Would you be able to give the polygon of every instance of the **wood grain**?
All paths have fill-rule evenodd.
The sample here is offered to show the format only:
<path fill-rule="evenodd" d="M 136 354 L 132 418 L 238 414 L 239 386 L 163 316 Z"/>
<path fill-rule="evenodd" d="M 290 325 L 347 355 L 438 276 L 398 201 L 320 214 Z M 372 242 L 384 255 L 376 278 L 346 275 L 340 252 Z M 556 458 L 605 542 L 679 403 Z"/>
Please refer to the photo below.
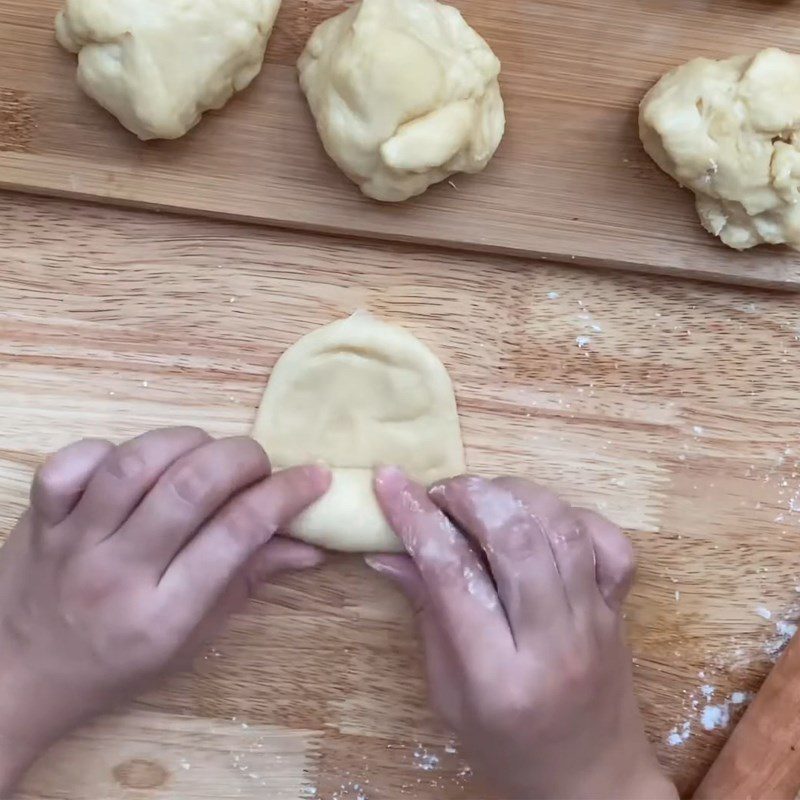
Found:
<path fill-rule="evenodd" d="M 777 624 L 796 617 L 800 531 L 800 439 L 797 428 L 800 358 L 796 296 L 546 265 L 533 269 L 516 259 L 429 252 L 414 246 L 367 243 L 0 194 L 0 406 L 4 410 L 0 460 L 0 530 L 8 530 L 24 507 L 31 472 L 45 454 L 83 435 L 121 439 L 155 426 L 191 422 L 221 436 L 248 432 L 268 373 L 280 353 L 301 334 L 362 307 L 410 328 L 443 358 L 455 382 L 470 467 L 481 474 L 516 473 L 536 478 L 576 501 L 598 508 L 628 528 L 639 553 L 639 577 L 627 612 L 639 691 L 649 730 L 664 763 L 685 793 L 693 788 L 728 734 L 728 724 L 704 731 L 702 718 L 743 709 L 732 693 L 754 691 L 783 643 Z M 46 758 L 28 780 L 22 797 L 61 800 L 200 800 L 207 797 L 305 797 L 382 800 L 487 800 L 492 791 L 476 783 L 427 708 L 416 639 L 404 601 L 356 558 L 334 557 L 323 569 L 273 584 L 188 675 L 179 676 L 138 703 L 136 710 L 79 733 Z M 235 757 L 258 753 L 246 775 Z"/>
<path fill-rule="evenodd" d="M 504 63 L 502 86 L 508 113 L 508 134 L 496 158 L 484 174 L 442 184 L 407 205 L 389 207 L 364 199 L 324 155 L 296 81 L 294 63 L 314 25 L 345 7 L 341 0 L 285 0 L 261 77 L 221 113 L 209 115 L 195 131 L 181 141 L 142 144 L 79 92 L 74 81 L 75 61 L 53 41 L 52 18 L 58 0 L 0 0 L 0 186 L 33 192 L 87 198 L 292 227 L 511 254 L 778 287 L 800 287 L 800 258 L 789 249 L 760 249 L 739 255 L 701 231 L 690 197 L 653 166 L 638 144 L 635 107 L 646 90 L 664 71 L 695 55 L 724 56 L 773 44 L 800 51 L 794 5 L 756 0 L 686 0 L 678 7 L 668 0 L 609 0 L 600 6 L 593 0 L 541 0 L 536 2 L 458 1 L 468 20 L 487 38 Z"/>

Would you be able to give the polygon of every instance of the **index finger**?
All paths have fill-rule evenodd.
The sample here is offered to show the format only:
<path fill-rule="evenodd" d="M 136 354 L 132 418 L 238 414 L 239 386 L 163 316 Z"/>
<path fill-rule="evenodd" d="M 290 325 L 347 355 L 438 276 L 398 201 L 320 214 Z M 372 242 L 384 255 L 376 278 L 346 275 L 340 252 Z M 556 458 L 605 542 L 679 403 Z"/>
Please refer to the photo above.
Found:
<path fill-rule="evenodd" d="M 290 468 L 276 473 L 235 497 L 216 514 L 176 556 L 162 577 L 158 587 L 174 604 L 183 603 L 189 616 L 208 610 L 255 553 L 270 541 L 275 534 L 326 492 L 330 483 L 330 471 L 318 466 Z"/>
<path fill-rule="evenodd" d="M 426 585 L 431 601 L 460 656 L 473 659 L 498 652 L 498 647 L 512 652 L 515 648 L 509 624 L 492 581 L 479 557 L 459 530 L 431 501 L 425 489 L 413 482 L 398 468 L 388 467 L 377 471 L 375 479 L 375 493 L 388 522 L 402 541 L 417 566 Z"/>

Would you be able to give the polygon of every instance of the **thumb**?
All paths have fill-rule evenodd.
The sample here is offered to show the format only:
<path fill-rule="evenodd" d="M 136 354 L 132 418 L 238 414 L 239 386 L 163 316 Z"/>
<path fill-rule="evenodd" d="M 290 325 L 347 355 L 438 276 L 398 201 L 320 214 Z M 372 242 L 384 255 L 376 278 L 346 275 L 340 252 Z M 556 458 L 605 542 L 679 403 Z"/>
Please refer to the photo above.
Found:
<path fill-rule="evenodd" d="M 424 610 L 426 603 L 427 590 L 421 575 L 418 569 L 411 558 L 405 555 L 382 554 L 365 556 L 365 561 L 368 566 L 394 583 L 407 598 L 411 605 L 416 616 Z"/>
<path fill-rule="evenodd" d="M 418 569 L 410 557 L 402 555 L 365 556 L 366 563 L 378 573 L 387 577 L 405 594 L 412 606 L 420 631 L 424 645 L 426 668 L 432 705 L 439 715 L 451 726 L 455 725 L 459 703 L 457 683 L 453 679 L 457 662 L 452 647 L 427 601 L 427 588 Z"/>
<path fill-rule="evenodd" d="M 304 542 L 293 540 L 280 536 L 276 536 L 253 554 L 245 566 L 244 573 L 250 587 L 255 588 L 259 584 L 268 580 L 274 576 L 284 572 L 314 568 L 322 564 L 325 560 L 325 553 L 320 549 Z"/>

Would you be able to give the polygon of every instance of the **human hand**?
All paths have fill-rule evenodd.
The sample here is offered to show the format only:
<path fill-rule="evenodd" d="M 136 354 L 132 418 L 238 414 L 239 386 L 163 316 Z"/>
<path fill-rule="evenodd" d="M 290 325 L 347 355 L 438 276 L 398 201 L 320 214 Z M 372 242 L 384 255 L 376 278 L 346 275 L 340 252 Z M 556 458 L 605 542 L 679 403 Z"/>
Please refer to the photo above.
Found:
<path fill-rule="evenodd" d="M 243 605 L 257 582 L 282 570 L 314 566 L 324 558 L 319 550 L 272 535 L 326 491 L 330 478 L 324 467 L 302 467 L 270 475 L 270 463 L 262 448 L 248 437 L 215 440 L 196 428 L 175 428 L 150 432 L 116 447 L 102 440 L 86 440 L 67 447 L 48 460 L 34 478 L 30 505 L 0 551 L 0 796 L 5 796 L 24 770 L 53 741 L 87 718 L 131 696 L 172 666 L 184 666 L 233 611 Z"/>
<path fill-rule="evenodd" d="M 515 800 L 539 798 L 678 798 L 675 789 L 662 775 L 646 738 L 633 690 L 631 658 L 624 642 L 620 608 L 632 581 L 635 563 L 630 543 L 617 527 L 591 511 L 572 507 L 547 490 L 524 480 L 511 478 L 492 480 L 464 476 L 443 482 L 426 491 L 394 467 L 378 471 L 375 483 L 378 502 L 411 556 L 370 556 L 367 563 L 399 584 L 414 606 L 424 642 L 431 698 L 435 708 L 458 735 L 469 758 L 483 774 Z"/>

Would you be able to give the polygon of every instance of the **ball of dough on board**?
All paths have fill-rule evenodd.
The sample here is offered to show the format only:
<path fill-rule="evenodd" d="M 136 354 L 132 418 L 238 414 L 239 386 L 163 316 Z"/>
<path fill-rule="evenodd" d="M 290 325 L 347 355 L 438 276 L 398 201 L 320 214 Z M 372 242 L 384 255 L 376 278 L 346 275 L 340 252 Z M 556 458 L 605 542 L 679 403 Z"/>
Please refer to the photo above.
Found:
<path fill-rule="evenodd" d="M 301 82 L 326 152 L 368 197 L 384 201 L 401 201 L 424 192 L 430 185 L 458 172 L 475 173 L 485 168 L 498 146 L 505 130 L 504 109 L 498 82 L 500 62 L 483 39 L 466 23 L 458 10 L 433 0 L 362 0 L 341 14 L 322 23 L 312 35 L 298 63 Z"/>
<path fill-rule="evenodd" d="M 67 0 L 56 20 L 56 38 L 65 49 L 78 54 L 78 82 L 82 89 L 142 140 L 179 138 L 198 123 L 204 111 L 221 108 L 235 92 L 245 88 L 260 72 L 269 37 L 281 0 L 103 0 Z"/>
<path fill-rule="evenodd" d="M 703 227 L 734 249 L 746 249 L 762 243 L 800 245 L 800 57 L 771 47 L 755 55 L 743 55 L 723 60 L 696 59 L 666 74 L 647 94 L 640 105 L 639 133 L 645 149 L 663 171 L 696 194 L 696 207 Z"/>
<path fill-rule="evenodd" d="M 464 454 L 455 399 L 450 377 L 440 360 L 411 333 L 378 320 L 368 314 L 360 313 L 310 333 L 286 351 L 273 370 L 254 426 L 253 437 L 264 446 L 276 468 L 323 461 L 333 470 L 333 483 L 327 494 L 296 520 L 290 532 L 297 537 L 332 549 L 351 551 L 400 551 L 404 549 L 384 518 L 373 492 L 373 467 L 381 465 L 399 465 L 424 484 L 465 472 Z"/>

